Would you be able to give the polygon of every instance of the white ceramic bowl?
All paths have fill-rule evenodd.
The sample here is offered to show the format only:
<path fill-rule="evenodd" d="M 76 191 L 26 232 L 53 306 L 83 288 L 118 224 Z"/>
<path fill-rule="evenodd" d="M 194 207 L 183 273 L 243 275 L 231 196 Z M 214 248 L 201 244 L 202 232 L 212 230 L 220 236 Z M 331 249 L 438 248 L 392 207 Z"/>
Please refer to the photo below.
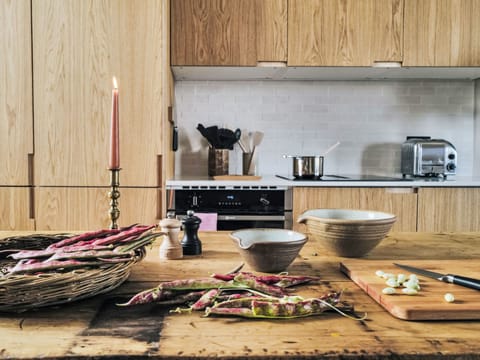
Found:
<path fill-rule="evenodd" d="M 253 270 L 264 272 L 280 272 L 285 270 L 293 261 L 307 240 L 307 237 L 301 233 L 286 229 L 254 228 L 256 229 L 245 229 L 232 232 L 230 235 L 237 247 L 237 249 L 244 260 Z"/>
<path fill-rule="evenodd" d="M 396 215 L 383 212 L 366 210 L 336 209 L 314 209 L 304 212 L 297 221 L 306 225 L 308 234 L 310 238 L 318 242 L 328 250 L 340 256 L 349 257 L 360 257 L 365 255 L 380 243 L 385 237 L 391 229 L 396 220 Z"/>

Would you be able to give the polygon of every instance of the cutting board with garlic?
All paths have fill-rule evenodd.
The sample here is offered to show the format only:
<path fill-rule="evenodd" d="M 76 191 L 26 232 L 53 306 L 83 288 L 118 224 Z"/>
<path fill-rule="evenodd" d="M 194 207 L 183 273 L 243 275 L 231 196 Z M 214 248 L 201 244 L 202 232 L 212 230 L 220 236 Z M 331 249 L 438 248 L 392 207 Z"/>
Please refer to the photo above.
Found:
<path fill-rule="evenodd" d="M 391 260 L 344 259 L 340 264 L 340 270 L 394 317 L 406 320 L 451 320 L 480 319 L 480 291 L 446 283 L 419 275 L 411 276 L 418 279 L 418 286 L 406 283 L 410 278 L 411 274 L 395 266 Z M 480 278 L 480 260 L 406 260 L 402 259 L 401 263 L 445 274 L 450 273 L 476 278 Z"/>

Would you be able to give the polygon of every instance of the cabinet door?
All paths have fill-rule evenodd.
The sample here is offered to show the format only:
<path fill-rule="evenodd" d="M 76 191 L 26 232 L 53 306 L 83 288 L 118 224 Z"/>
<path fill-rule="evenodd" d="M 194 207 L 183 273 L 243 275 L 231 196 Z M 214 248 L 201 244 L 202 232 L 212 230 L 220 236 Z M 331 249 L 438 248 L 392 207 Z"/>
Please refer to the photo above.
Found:
<path fill-rule="evenodd" d="M 480 188 L 420 188 L 418 192 L 418 231 L 433 232 L 476 231 L 480 231 Z"/>
<path fill-rule="evenodd" d="M 255 66 L 257 59 L 256 53 L 255 26 L 255 0 L 173 0 L 171 4 L 171 11 L 172 33 L 171 39 L 172 59 L 172 65 L 198 65 Z"/>
<path fill-rule="evenodd" d="M 112 76 L 117 77 L 120 96 L 120 154 L 122 170 L 119 183 L 123 186 L 159 186 L 161 171 L 159 157 L 162 152 L 162 123 L 164 115 L 164 95 L 169 89 L 164 88 L 164 78 L 168 76 L 165 54 L 166 48 L 165 33 L 167 18 L 166 1 L 148 0 L 116 0 L 96 1 L 74 0 L 33 0 L 32 19 L 33 23 L 35 140 L 35 184 L 45 186 L 101 186 L 109 184 L 108 165 L 110 128 Z"/>
<path fill-rule="evenodd" d="M 404 66 L 480 66 L 480 0 L 405 0 L 405 27 Z"/>
<path fill-rule="evenodd" d="M 257 61 L 262 62 L 287 62 L 287 15 L 288 5 L 287 0 L 263 0 L 256 3 L 257 8 L 256 12 L 257 26 L 256 34 L 257 56 Z"/>
<path fill-rule="evenodd" d="M 108 228 L 110 224 L 109 214 L 110 200 L 107 195 L 109 188 L 76 188 L 54 187 L 41 187 L 36 189 L 35 200 L 36 230 L 92 230 L 102 228 Z M 127 226 L 134 223 L 153 224 L 157 222 L 161 216 L 160 189 L 152 188 L 121 188 L 119 202 L 120 217 L 117 222 L 119 226 Z"/>
<path fill-rule="evenodd" d="M 394 214 L 398 217 L 391 231 L 416 231 L 416 218 L 417 196 L 413 189 L 381 188 L 322 188 L 312 187 L 310 188 L 294 188 L 293 197 L 293 219 L 296 220 L 305 210 L 320 208 L 334 208 L 357 209 L 382 211 Z M 294 229 L 301 230 L 302 225 L 294 224 Z"/>
<path fill-rule="evenodd" d="M 31 210 L 32 203 L 31 200 L 31 187 L 0 187 L 0 230 L 34 230 L 35 226 L 35 223 L 32 217 Z"/>
<path fill-rule="evenodd" d="M 376 61 L 402 61 L 403 31 L 403 0 L 290 0 L 288 12 L 288 65 L 293 66 L 370 66 Z"/>
<path fill-rule="evenodd" d="M 2 0 L 0 4 L 0 22 L 1 26 L 0 37 L 0 163 L 2 168 L 0 172 L 0 185 L 30 185 L 28 155 L 33 153 L 33 130 L 32 93 L 31 50 L 30 0 Z"/>

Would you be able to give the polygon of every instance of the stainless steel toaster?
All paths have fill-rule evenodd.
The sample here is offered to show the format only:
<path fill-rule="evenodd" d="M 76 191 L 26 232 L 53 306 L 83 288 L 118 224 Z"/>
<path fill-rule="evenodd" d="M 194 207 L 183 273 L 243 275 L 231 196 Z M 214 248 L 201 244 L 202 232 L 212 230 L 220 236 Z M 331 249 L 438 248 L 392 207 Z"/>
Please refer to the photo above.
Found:
<path fill-rule="evenodd" d="M 457 166 L 457 153 L 455 147 L 448 141 L 441 139 L 432 139 L 429 137 L 413 137 L 407 137 L 406 141 L 402 144 L 401 151 L 401 169 L 403 176 L 442 176 L 446 178 L 449 175 L 455 175 Z"/>

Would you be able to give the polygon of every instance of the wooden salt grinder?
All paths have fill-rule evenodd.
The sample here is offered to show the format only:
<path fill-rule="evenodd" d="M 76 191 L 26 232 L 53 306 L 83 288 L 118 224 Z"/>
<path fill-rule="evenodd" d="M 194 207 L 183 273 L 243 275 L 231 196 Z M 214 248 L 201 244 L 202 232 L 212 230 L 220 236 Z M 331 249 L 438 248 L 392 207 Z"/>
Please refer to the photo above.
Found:
<path fill-rule="evenodd" d="M 174 218 L 174 214 L 171 212 L 167 212 L 167 218 L 161 220 L 159 224 L 161 228 L 161 230 L 164 234 L 162 243 L 159 249 L 159 255 L 161 259 L 179 259 L 183 257 L 183 249 L 178 239 L 178 237 L 182 222 Z"/>

